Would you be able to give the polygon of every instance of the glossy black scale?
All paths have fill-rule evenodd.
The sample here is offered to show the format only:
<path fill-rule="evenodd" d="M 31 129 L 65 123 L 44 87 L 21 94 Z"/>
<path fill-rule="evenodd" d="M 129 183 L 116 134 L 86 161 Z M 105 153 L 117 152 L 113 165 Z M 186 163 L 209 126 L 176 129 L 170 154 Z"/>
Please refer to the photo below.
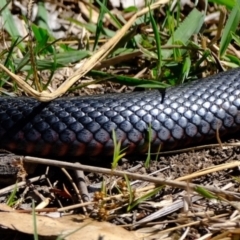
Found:
<path fill-rule="evenodd" d="M 233 70 L 166 90 L 164 96 L 157 90 L 124 94 L 113 94 L 87 97 L 67 98 L 60 98 L 48 103 L 41 103 L 31 98 L 20 97 L 16 98 L 6 97 L 0 97 L 0 147 L 9 150 L 39 156 L 74 156 L 87 155 L 91 156 L 102 155 L 111 155 L 113 151 L 112 131 L 115 131 L 118 139 L 127 153 L 144 153 L 148 150 L 149 136 L 152 135 L 151 143 L 152 151 L 156 151 L 161 144 L 161 150 L 185 147 L 198 144 L 204 141 L 216 138 L 216 130 L 218 129 L 221 136 L 239 131 L 240 127 L 240 69 Z M 151 127 L 151 135 L 148 134 Z"/>

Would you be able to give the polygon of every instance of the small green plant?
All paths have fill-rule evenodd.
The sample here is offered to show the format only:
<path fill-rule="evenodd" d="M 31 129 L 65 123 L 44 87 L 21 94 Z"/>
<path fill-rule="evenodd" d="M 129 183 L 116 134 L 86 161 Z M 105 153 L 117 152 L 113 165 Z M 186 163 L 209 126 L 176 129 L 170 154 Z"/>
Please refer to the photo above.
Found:
<path fill-rule="evenodd" d="M 129 180 L 127 176 L 125 175 L 124 174 L 125 181 L 127 185 L 128 192 L 129 198 L 128 197 L 129 201 L 128 209 L 129 207 L 129 205 L 130 207 L 135 198 L 134 193 L 134 191 L 133 191 Z"/>
<path fill-rule="evenodd" d="M 128 205 L 127 211 L 130 211 L 131 210 L 139 204 L 144 201 L 145 201 L 155 195 L 165 187 L 163 186 L 159 186 L 161 187 L 158 187 L 152 191 L 133 201 Z"/>
<path fill-rule="evenodd" d="M 15 205 L 16 201 L 15 202 L 16 196 L 16 195 L 18 188 L 16 183 L 15 186 L 13 190 L 8 198 L 7 203 L 7 205 L 11 207 Z"/>
<path fill-rule="evenodd" d="M 120 159 L 125 156 L 124 150 L 126 149 L 121 149 L 121 141 L 117 141 L 116 134 L 116 133 L 113 129 L 112 133 L 112 137 L 114 146 L 114 151 L 112 165 L 112 170 L 116 169 L 117 166 Z"/>

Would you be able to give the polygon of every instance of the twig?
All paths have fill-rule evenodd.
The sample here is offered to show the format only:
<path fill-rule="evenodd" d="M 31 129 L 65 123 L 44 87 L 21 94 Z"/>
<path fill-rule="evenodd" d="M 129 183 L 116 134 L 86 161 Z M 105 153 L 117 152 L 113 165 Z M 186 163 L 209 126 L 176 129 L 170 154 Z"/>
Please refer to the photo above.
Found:
<path fill-rule="evenodd" d="M 125 176 L 126 176 L 131 179 L 136 179 L 150 182 L 154 183 L 158 185 L 166 185 L 174 187 L 176 187 L 187 190 L 193 190 L 193 191 L 198 188 L 203 188 L 214 193 L 230 195 L 236 199 L 240 199 L 240 193 L 235 193 L 227 191 L 223 191 L 214 187 L 208 186 L 204 186 L 191 183 L 178 181 L 174 180 L 167 180 L 160 178 L 153 177 L 145 175 L 138 174 L 126 172 L 127 171 L 111 170 L 107 169 L 98 167 L 83 165 L 76 164 L 67 162 L 48 159 L 39 158 L 27 156 L 25 156 L 24 158 L 23 156 L 23 161 L 28 162 L 41 164 L 54 166 L 57 167 L 63 167 L 67 169 L 77 169 L 90 172 L 99 173 L 124 177 Z M 236 161 L 237 164 L 240 165 L 240 161 Z"/>
<path fill-rule="evenodd" d="M 204 149 L 208 149 L 213 148 L 220 147 L 219 143 L 215 144 L 211 144 L 198 146 L 195 147 L 185 148 L 177 150 L 166 151 L 157 153 L 151 153 L 151 155 L 155 155 L 157 154 L 161 156 L 163 155 L 167 155 L 181 153 L 193 151 L 196 151 Z M 235 142 L 237 143 L 222 143 L 222 145 L 223 149 L 231 147 L 238 147 L 240 146 L 240 142 Z"/>
<path fill-rule="evenodd" d="M 26 181 L 22 181 L 17 183 L 4 188 L 0 189 L 0 195 L 2 195 L 10 192 L 14 190 L 13 189 L 17 187 L 18 188 L 25 186 L 27 183 Z M 44 175 L 40 175 L 42 176 L 33 177 L 35 178 L 33 178 L 27 180 L 32 183 L 46 178 L 46 176 Z"/>

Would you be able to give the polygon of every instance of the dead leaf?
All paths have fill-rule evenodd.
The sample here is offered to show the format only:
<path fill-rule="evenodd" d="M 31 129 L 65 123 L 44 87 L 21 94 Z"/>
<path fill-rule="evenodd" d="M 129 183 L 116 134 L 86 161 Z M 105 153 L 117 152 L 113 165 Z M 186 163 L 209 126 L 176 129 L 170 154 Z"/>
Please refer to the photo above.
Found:
<path fill-rule="evenodd" d="M 66 199 L 72 199 L 72 197 L 70 193 L 66 190 L 65 186 L 64 185 L 64 190 L 59 189 L 55 188 L 50 189 L 50 192 L 55 194 Z"/>
<path fill-rule="evenodd" d="M 37 231 L 38 235 L 43 236 L 60 236 L 68 240 L 84 240 L 95 239 L 97 240 L 100 236 L 104 238 L 104 240 L 135 240 L 139 239 L 139 234 L 138 236 L 133 232 L 128 231 L 119 226 L 114 225 L 106 222 L 98 222 L 91 219 L 85 219 L 80 215 L 70 215 L 58 219 L 54 219 L 44 216 L 36 216 Z M 33 216 L 29 214 L 18 213 L 12 212 L 0 212 L 0 225 L 8 228 L 13 230 L 17 230 L 24 233 L 30 234 L 34 234 L 33 221 Z M 21 219 L 21 221 L 18 220 Z"/>
<path fill-rule="evenodd" d="M 7 212 L 11 212 L 15 210 L 6 204 L 2 203 L 1 205 L 0 203 L 0 211 Z"/>

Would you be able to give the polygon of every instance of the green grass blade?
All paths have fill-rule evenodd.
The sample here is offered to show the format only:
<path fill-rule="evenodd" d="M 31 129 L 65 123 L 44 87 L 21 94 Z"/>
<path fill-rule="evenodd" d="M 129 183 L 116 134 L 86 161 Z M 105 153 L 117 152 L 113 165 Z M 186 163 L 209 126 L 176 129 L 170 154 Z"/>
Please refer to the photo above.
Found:
<path fill-rule="evenodd" d="M 134 201 L 128 206 L 127 211 L 130 211 L 131 210 L 140 203 L 146 200 L 155 195 L 165 187 L 163 186 L 159 186 L 161 187 L 158 187 L 152 191 L 146 194 L 138 199 Z"/>
<path fill-rule="evenodd" d="M 129 206 L 131 206 L 131 205 L 134 200 L 134 194 L 129 180 L 127 176 L 125 175 L 124 174 L 125 181 L 127 185 L 128 192 L 129 196 Z"/>
<path fill-rule="evenodd" d="M 240 12 L 239 8 L 240 4 L 240 0 L 237 0 L 237 2 L 230 14 L 226 24 L 223 30 L 222 39 L 221 37 L 220 46 L 219 55 L 222 56 L 223 56 L 230 43 L 232 39 L 232 32 L 233 34 L 236 30 L 240 21 Z"/>
<path fill-rule="evenodd" d="M 43 90 L 46 90 L 48 86 L 51 82 L 53 77 L 54 77 L 54 74 L 58 67 L 57 68 L 58 63 L 57 65 L 56 52 L 54 47 L 53 49 L 53 59 L 52 63 L 53 61 L 52 68 L 50 70 L 50 75 L 46 84 L 44 85 Z"/>
<path fill-rule="evenodd" d="M 103 31 L 103 20 L 105 12 L 105 8 L 104 7 L 106 4 L 106 0 L 103 0 L 103 3 L 102 3 L 98 1 L 97 0 L 98 4 L 102 7 L 100 7 L 100 11 L 98 19 L 96 31 L 95 35 L 95 39 L 93 49 L 93 52 L 96 48 L 97 47 L 101 32 Z"/>
<path fill-rule="evenodd" d="M 159 31 L 157 27 L 157 25 L 152 14 L 152 12 L 149 7 L 149 13 L 150 19 L 154 34 L 156 42 L 157 56 L 158 56 L 157 63 L 157 70 L 156 79 L 159 79 L 159 77 L 161 73 L 161 59 L 162 61 L 161 52 L 161 41 Z"/>
<path fill-rule="evenodd" d="M 218 197 L 209 191 L 205 189 L 202 187 L 197 186 L 194 190 L 198 193 L 204 197 L 208 199 L 218 199 Z"/>
<path fill-rule="evenodd" d="M 50 37 L 49 32 L 45 29 L 41 27 L 39 27 L 34 24 L 32 24 L 31 29 L 32 27 L 32 31 L 36 40 L 36 45 L 34 51 L 36 54 L 43 49 L 42 52 L 43 53 L 49 52 L 52 53 L 52 46 L 47 44 Z"/>
<path fill-rule="evenodd" d="M 42 1 L 38 2 L 38 10 L 37 15 L 38 23 L 38 27 L 42 28 L 48 31 L 49 34 L 52 34 L 52 32 L 47 23 L 48 21 L 48 12 L 45 6 L 44 7 L 44 2 L 40 2 Z"/>
<path fill-rule="evenodd" d="M 144 165 L 145 167 L 145 168 L 149 169 L 150 165 L 151 155 L 151 147 L 152 135 L 152 131 L 151 124 L 149 124 L 148 129 L 147 133 L 148 131 L 147 141 L 148 139 L 148 151 L 146 160 Z"/>
<path fill-rule="evenodd" d="M 217 4 L 226 6 L 227 8 L 232 9 L 236 4 L 236 0 L 208 0 L 209 2 L 216 3 Z"/>
<path fill-rule="evenodd" d="M 8 8 L 6 7 L 9 3 L 8 1 L 8 4 L 6 0 L 1 0 L 0 3 L 1 14 L 3 18 L 4 26 L 4 27 L 6 30 L 13 38 L 14 39 L 20 36 L 21 36 L 15 23 L 12 15 Z"/>
<path fill-rule="evenodd" d="M 118 83 L 130 86 L 142 87 L 145 88 L 164 89 L 170 86 L 169 84 L 159 82 L 159 81 L 143 79 L 138 79 L 130 77 L 118 75 L 114 75 L 106 73 L 100 71 L 93 70 L 87 74 L 90 75 L 94 77 L 105 77 L 106 79 L 107 80 Z"/>
<path fill-rule="evenodd" d="M 34 234 L 34 240 L 38 240 L 37 226 L 37 222 L 35 208 L 35 203 L 33 199 L 32 201 L 32 209 L 33 223 L 33 227 L 34 231 L 33 236 Z"/>
<path fill-rule="evenodd" d="M 66 20 L 67 20 L 71 23 L 73 23 L 79 26 L 86 28 L 86 30 L 87 30 L 95 35 L 96 30 L 97 28 L 96 24 L 90 23 L 82 23 L 78 21 L 75 19 L 70 18 L 66 18 Z M 110 38 L 114 36 L 116 33 L 116 32 L 111 30 L 107 28 L 102 27 L 104 28 L 103 29 L 102 33 L 106 36 Z"/>
<path fill-rule="evenodd" d="M 125 13 L 133 12 L 134 13 L 138 11 L 138 8 L 135 6 L 131 6 L 126 8 L 123 10 Z"/>
<path fill-rule="evenodd" d="M 232 38 L 239 47 L 240 47 L 240 38 L 236 33 L 232 33 Z"/>
<path fill-rule="evenodd" d="M 181 75 L 181 79 L 180 80 L 182 84 L 184 81 L 188 76 L 190 71 L 191 65 L 191 59 L 188 55 L 184 60 L 184 62 Z"/>
<path fill-rule="evenodd" d="M 16 39 L 11 45 L 8 51 L 8 53 L 5 59 L 4 66 L 8 66 L 8 64 L 10 60 L 12 57 L 13 51 L 14 53 L 14 48 L 18 45 L 19 41 L 18 42 L 19 38 L 16 38 Z"/>
<path fill-rule="evenodd" d="M 232 67 L 232 68 L 236 68 L 240 66 L 240 60 L 237 56 L 230 54 L 225 54 L 222 59 L 226 61 L 226 65 Z"/>
<path fill-rule="evenodd" d="M 84 58 L 92 55 L 93 54 L 89 51 L 81 50 L 74 50 L 76 51 L 71 51 L 62 53 L 58 53 L 55 55 L 54 56 L 55 60 L 54 61 L 52 55 L 50 59 L 50 56 L 49 59 L 40 59 L 36 61 L 37 66 L 38 70 L 42 70 L 53 69 L 53 67 L 54 65 L 54 68 L 58 68 L 63 67 L 69 64 L 70 63 L 76 62 Z M 29 71 L 31 68 L 30 64 L 28 64 L 29 62 L 29 55 L 28 53 L 21 59 L 14 59 L 14 61 L 17 65 L 17 69 L 20 70 L 20 69 L 23 70 Z M 55 61 L 54 63 L 52 62 Z"/>
<path fill-rule="evenodd" d="M 117 19 L 106 6 L 105 2 L 103 3 L 98 0 L 96 0 L 97 2 L 101 7 L 102 9 L 103 7 L 104 12 L 109 14 L 109 15 L 114 22 L 115 22 L 116 26 L 120 29 L 122 26 L 121 24 Z"/>
<path fill-rule="evenodd" d="M 186 44 L 187 44 L 192 35 L 197 34 L 200 30 L 203 24 L 205 15 L 206 14 L 202 13 L 196 9 L 193 9 L 190 13 L 180 25 L 167 42 L 166 46 L 167 45 L 172 45 L 176 42 L 180 42 L 185 45 Z M 162 49 L 162 57 L 163 59 L 167 59 L 173 54 L 173 50 L 171 49 Z"/>
<path fill-rule="evenodd" d="M 126 149 L 122 149 L 121 151 L 121 141 L 117 141 L 117 138 L 115 130 L 113 128 L 112 132 L 112 136 L 114 147 L 113 159 L 112 164 L 112 170 L 116 169 L 117 166 L 120 159 L 125 156 L 125 153 L 123 151 Z"/>

